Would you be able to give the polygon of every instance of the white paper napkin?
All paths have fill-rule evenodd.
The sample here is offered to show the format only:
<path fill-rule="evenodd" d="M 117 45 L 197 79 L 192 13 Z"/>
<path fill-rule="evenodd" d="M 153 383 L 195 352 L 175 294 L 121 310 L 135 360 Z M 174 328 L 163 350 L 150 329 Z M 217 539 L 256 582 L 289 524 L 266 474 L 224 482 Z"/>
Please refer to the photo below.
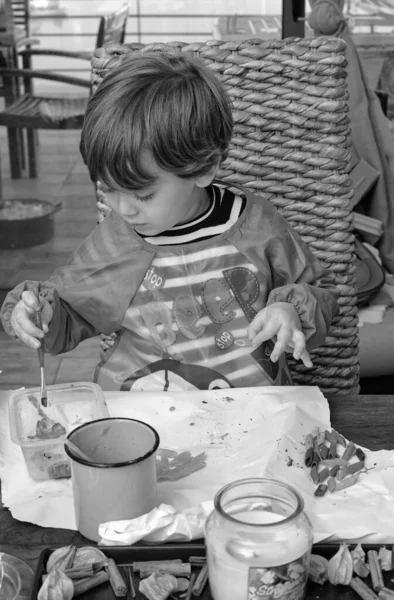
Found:
<path fill-rule="evenodd" d="M 304 498 L 306 511 L 314 527 L 315 541 L 340 539 L 387 543 L 394 542 L 394 451 L 366 452 L 366 465 L 369 471 L 361 476 L 353 487 L 317 498 L 313 495 L 315 487 L 303 462 L 305 450 L 304 437 L 317 426 L 330 429 L 329 407 L 326 400 L 317 387 L 270 387 L 230 390 L 200 391 L 153 394 L 145 392 L 107 392 L 105 396 L 111 416 L 125 416 L 145 421 L 159 431 L 162 447 L 179 451 L 188 450 L 195 455 L 205 450 L 207 457 L 207 467 L 183 479 L 159 484 L 159 503 L 172 507 L 177 511 L 196 508 L 212 501 L 217 491 L 224 485 L 232 481 L 249 477 L 273 477 L 296 487 Z M 3 501 L 17 519 L 51 527 L 76 528 L 73 506 L 71 482 L 67 480 L 33 482 L 28 475 L 20 448 L 10 441 L 8 424 L 7 403 L 2 395 L 0 402 L 0 475 L 2 479 Z M 107 527 L 108 537 L 114 538 L 117 523 L 112 531 Z"/>

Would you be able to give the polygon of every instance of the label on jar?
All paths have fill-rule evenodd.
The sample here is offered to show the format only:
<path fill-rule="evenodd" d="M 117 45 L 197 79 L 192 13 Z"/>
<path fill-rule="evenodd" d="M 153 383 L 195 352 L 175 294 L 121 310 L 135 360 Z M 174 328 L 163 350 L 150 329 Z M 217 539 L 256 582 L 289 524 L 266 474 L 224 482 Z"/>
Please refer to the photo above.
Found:
<path fill-rule="evenodd" d="M 248 591 L 247 600 L 300 600 L 304 597 L 307 580 L 307 565 L 308 553 L 306 553 L 294 561 L 280 566 L 270 567 L 250 567 L 248 575 Z"/>

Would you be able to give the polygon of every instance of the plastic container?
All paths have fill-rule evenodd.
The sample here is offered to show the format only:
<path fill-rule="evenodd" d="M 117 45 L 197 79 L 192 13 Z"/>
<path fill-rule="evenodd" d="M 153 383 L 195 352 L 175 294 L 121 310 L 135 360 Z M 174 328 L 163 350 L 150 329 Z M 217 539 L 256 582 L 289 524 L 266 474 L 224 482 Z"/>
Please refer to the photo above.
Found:
<path fill-rule="evenodd" d="M 21 447 L 29 474 L 36 481 L 71 477 L 71 468 L 70 461 L 64 450 L 64 439 L 75 428 L 87 422 L 109 416 L 103 393 L 101 387 L 96 384 L 88 382 L 76 382 L 76 383 L 47 386 L 48 404 L 46 408 L 42 407 L 40 401 L 40 388 L 23 389 L 13 392 L 9 399 L 9 418 L 11 437 L 12 441 Z M 53 437 L 49 439 L 43 437 L 41 432 L 37 438 L 37 423 L 50 423 L 46 417 L 61 425 L 52 432 Z"/>
<path fill-rule="evenodd" d="M 305 596 L 309 562 L 313 539 L 313 532 L 311 524 L 303 509 L 304 505 L 303 500 L 297 491 L 288 485 L 271 479 L 256 478 L 237 481 L 226 486 L 217 493 L 214 502 L 214 510 L 207 519 L 205 536 L 210 587 L 213 600 L 245 600 L 253 598 L 285 600 L 302 600 Z"/>
<path fill-rule="evenodd" d="M 0 600 L 27 600 L 30 596 L 31 590 L 34 584 L 34 572 L 25 562 L 12 555 L 0 552 Z"/>
<path fill-rule="evenodd" d="M 146 423 L 134 419 L 124 418 L 111 418 L 94 421 L 73 430 L 68 437 L 79 449 L 89 457 L 89 462 L 74 454 L 70 447 L 66 447 L 66 451 L 72 460 L 72 480 L 75 514 L 78 531 L 92 541 L 100 541 L 99 525 L 106 522 L 133 519 L 149 512 L 155 508 L 158 502 L 157 493 L 156 454 L 160 440 L 156 430 Z"/>

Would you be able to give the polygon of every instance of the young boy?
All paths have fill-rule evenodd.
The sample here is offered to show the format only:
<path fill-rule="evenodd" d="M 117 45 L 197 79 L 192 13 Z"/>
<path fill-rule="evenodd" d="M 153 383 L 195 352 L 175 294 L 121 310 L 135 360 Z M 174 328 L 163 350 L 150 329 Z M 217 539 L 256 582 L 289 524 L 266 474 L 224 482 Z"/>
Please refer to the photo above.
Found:
<path fill-rule="evenodd" d="M 142 54 L 128 57 L 121 66 L 110 72 L 89 101 L 81 137 L 81 151 L 93 182 L 99 181 L 112 211 L 78 248 L 67 266 L 56 271 L 46 283 L 22 282 L 8 295 L 1 310 L 5 330 L 35 349 L 42 343 L 52 355 L 73 350 L 84 338 L 117 332 L 116 342 L 96 371 L 95 380 L 105 389 L 164 390 L 292 384 L 283 352 L 289 351 L 309 368 L 312 364 L 307 349 L 322 344 L 338 308 L 332 274 L 325 271 L 300 238 L 267 200 L 240 189 L 234 190 L 212 183 L 229 146 L 233 125 L 230 101 L 212 71 L 186 55 Z M 36 312 L 41 310 L 43 330 L 35 325 Z"/>

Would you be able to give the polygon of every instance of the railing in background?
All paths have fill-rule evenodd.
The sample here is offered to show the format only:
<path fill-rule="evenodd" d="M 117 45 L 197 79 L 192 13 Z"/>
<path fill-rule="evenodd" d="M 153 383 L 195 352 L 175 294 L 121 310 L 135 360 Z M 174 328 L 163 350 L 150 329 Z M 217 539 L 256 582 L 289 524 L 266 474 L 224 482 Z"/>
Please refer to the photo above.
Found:
<path fill-rule="evenodd" d="M 131 8 L 127 28 L 126 42 L 167 42 L 172 40 L 203 41 L 215 37 L 222 39 L 244 39 L 256 37 L 269 39 L 282 37 L 282 16 L 257 13 L 246 14 L 210 13 L 139 13 L 139 2 L 137 2 L 135 13 Z M 32 11 L 30 15 L 32 35 L 41 39 L 45 46 L 62 47 L 66 45 L 73 48 L 77 45 L 79 50 L 91 50 L 96 33 L 100 14 L 68 14 L 61 10 L 49 13 Z M 351 16 L 352 24 L 356 35 L 367 36 L 372 33 L 378 33 L 378 29 L 390 35 L 394 28 L 394 15 L 386 15 L 383 20 L 382 15 Z M 310 34 L 310 29 L 304 16 L 305 35 Z M 68 0 L 69 5 L 80 1 L 78 0 Z M 86 3 L 93 0 L 85 0 L 84 7 L 86 11 Z M 187 21 L 188 28 L 184 28 Z"/>
<path fill-rule="evenodd" d="M 130 11 L 126 34 L 126 43 L 135 41 L 144 43 L 180 40 L 191 42 L 212 39 L 248 39 L 256 37 L 270 39 L 282 37 L 282 25 L 286 23 L 286 17 L 280 14 L 281 6 L 286 14 L 298 0 L 276 0 L 276 14 L 263 14 L 249 9 L 264 6 L 263 0 L 244 2 L 242 6 L 248 7 L 250 12 L 246 14 L 236 14 L 228 9 L 237 5 L 229 0 L 216 0 L 214 7 L 217 13 L 208 12 L 213 6 L 210 0 L 202 0 L 192 6 L 195 12 L 187 13 L 187 1 L 181 2 L 183 12 L 173 12 L 173 2 L 164 0 L 159 4 L 153 4 L 147 0 L 129 0 Z M 46 6 L 51 5 L 51 10 L 37 10 L 36 6 L 44 6 L 43 0 L 30 0 L 31 35 L 40 39 L 42 47 L 61 48 L 92 51 L 100 15 L 113 9 L 114 3 L 122 0 L 83 0 L 48 0 Z M 352 28 L 361 45 L 367 44 L 369 50 L 371 43 L 384 45 L 389 42 L 388 37 L 394 39 L 391 33 L 394 28 L 394 15 L 376 15 L 352 16 Z M 33 66 L 39 69 L 72 73 L 78 72 L 90 76 L 85 63 L 71 64 L 65 60 L 36 58 Z M 301 20 L 305 36 L 313 35 L 304 16 Z M 149 12 L 150 5 L 156 11 L 159 5 L 163 12 Z M 274 8 L 275 0 L 268 0 L 270 9 Z M 376 32 L 387 34 L 379 36 Z M 291 15 L 293 20 L 297 15 Z"/>
<path fill-rule="evenodd" d="M 126 43 L 135 42 L 165 42 L 179 40 L 190 42 L 203 41 L 214 38 L 223 39 L 230 23 L 233 28 L 235 23 L 240 25 L 240 37 L 245 40 L 245 33 L 241 24 L 259 23 L 258 28 L 252 28 L 246 37 L 264 37 L 268 39 L 281 38 L 281 15 L 265 15 L 254 13 L 234 16 L 224 12 L 210 13 L 206 12 L 180 13 L 140 13 L 140 3 L 134 4 L 130 9 L 126 32 Z M 60 9 L 47 12 L 30 10 L 31 35 L 39 39 L 42 47 L 69 49 L 81 51 L 92 51 L 96 35 L 99 19 L 98 9 L 96 15 L 93 10 L 98 8 L 96 0 L 87 0 L 81 5 L 78 0 L 67 0 L 68 13 Z M 77 73 L 89 78 L 89 72 L 85 63 L 70 62 L 66 59 L 42 57 L 34 57 L 33 67 L 42 70 L 55 71 L 70 74 Z M 80 6 L 83 11 L 80 15 L 75 12 Z M 89 3 L 93 9 L 89 14 Z M 220 7 L 216 3 L 216 11 Z M 100 13 L 106 12 L 103 8 Z"/>
<path fill-rule="evenodd" d="M 229 30 L 225 23 L 252 23 L 258 19 L 261 25 L 258 31 L 263 34 L 265 32 L 269 37 L 273 31 L 278 38 L 281 34 L 281 15 L 241 14 L 232 15 L 224 14 L 158 14 L 130 14 L 128 20 L 127 42 L 135 41 L 145 43 L 158 40 L 154 38 L 164 38 L 179 39 L 192 36 L 198 38 L 203 41 L 212 37 L 214 31 L 218 24 L 225 25 L 223 30 Z M 52 32 L 37 30 L 34 23 L 53 20 L 70 21 L 77 20 L 79 25 L 81 21 L 98 21 L 101 16 L 84 14 L 78 15 L 67 15 L 60 17 L 55 17 L 51 15 L 41 15 L 31 14 L 32 32 L 37 38 L 89 38 L 93 39 L 96 35 L 96 31 L 80 31 L 76 32 L 64 31 Z M 142 30 L 142 20 L 178 21 L 182 19 L 189 20 L 211 20 L 210 26 L 202 30 L 197 28 L 190 31 L 177 29 L 164 31 L 152 30 Z M 252 25 L 249 32 L 252 37 L 257 37 Z M 134 31 L 129 31 L 134 22 L 136 26 Z M 170 39 L 159 39 L 166 42 Z"/>

